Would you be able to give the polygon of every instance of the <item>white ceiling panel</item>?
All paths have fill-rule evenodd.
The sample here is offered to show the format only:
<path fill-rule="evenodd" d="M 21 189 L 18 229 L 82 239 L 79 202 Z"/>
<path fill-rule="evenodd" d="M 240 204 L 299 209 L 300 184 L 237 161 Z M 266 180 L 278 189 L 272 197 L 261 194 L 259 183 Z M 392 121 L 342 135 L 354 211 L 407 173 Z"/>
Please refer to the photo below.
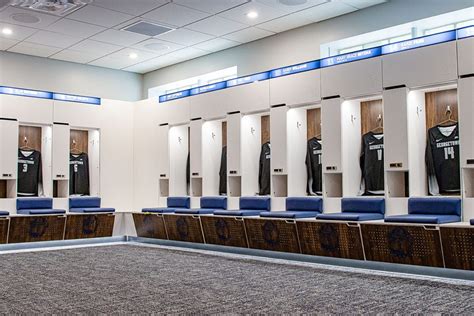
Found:
<path fill-rule="evenodd" d="M 226 11 L 219 14 L 221 17 L 241 23 L 249 25 L 254 25 L 262 23 L 282 16 L 288 13 L 273 7 L 267 6 L 263 4 L 255 2 L 251 2 Z M 258 17 L 252 19 L 247 17 L 248 12 L 254 12 L 258 13 Z"/>
<path fill-rule="evenodd" d="M 185 46 L 182 45 L 156 39 L 151 39 L 144 41 L 137 44 L 132 47 L 134 48 L 147 51 L 155 54 L 159 56 L 184 48 Z"/>
<path fill-rule="evenodd" d="M 254 27 L 249 27 L 249 28 L 225 35 L 224 38 L 234 41 L 238 42 L 243 43 L 249 42 L 275 34 L 276 33 L 272 32 Z"/>
<path fill-rule="evenodd" d="M 69 48 L 69 49 L 77 51 L 84 52 L 91 54 L 94 54 L 99 57 L 119 50 L 123 48 L 123 47 L 106 43 L 104 43 L 92 40 L 87 39 L 83 41 Z"/>
<path fill-rule="evenodd" d="M 309 24 L 314 23 L 308 16 L 308 14 L 303 11 L 298 12 L 294 13 L 272 20 L 258 25 L 258 28 L 278 33 L 299 27 Z"/>
<path fill-rule="evenodd" d="M 240 45 L 240 43 L 226 39 L 222 38 L 215 38 L 215 39 L 201 43 L 193 47 L 200 49 L 213 52 L 229 48 L 235 46 Z"/>
<path fill-rule="evenodd" d="M 137 15 L 135 16 L 141 15 L 156 8 L 165 4 L 171 0 L 95 0 L 93 3 L 94 5 L 113 10 L 132 15 Z"/>
<path fill-rule="evenodd" d="M 175 0 L 172 2 L 191 8 L 209 13 L 214 14 L 233 8 L 242 4 L 249 2 L 249 0 Z"/>
<path fill-rule="evenodd" d="M 156 36 L 156 38 L 186 46 L 191 46 L 195 44 L 209 40 L 214 38 L 213 36 L 206 34 L 190 30 L 183 28 L 177 29 L 167 33 L 160 35 Z"/>
<path fill-rule="evenodd" d="M 171 3 L 169 3 L 154 10 L 148 13 L 143 15 L 144 18 L 166 24 L 180 27 L 194 22 L 205 18 L 210 15 L 207 13 Z"/>
<path fill-rule="evenodd" d="M 0 50 L 6 50 L 18 43 L 19 43 L 19 41 L 10 39 L 2 38 L 0 38 Z"/>
<path fill-rule="evenodd" d="M 101 33 L 94 35 L 91 39 L 108 43 L 117 45 L 126 46 L 131 46 L 137 43 L 145 40 L 150 38 L 150 37 L 143 35 L 135 33 L 113 29 L 109 29 Z"/>
<path fill-rule="evenodd" d="M 98 58 L 97 54 L 93 54 L 81 51 L 77 51 L 66 49 L 65 49 L 51 56 L 50 57 L 50 58 L 55 59 L 72 62 L 79 63 L 88 63 Z"/>
<path fill-rule="evenodd" d="M 173 57 L 177 59 L 178 61 L 182 61 L 191 59 L 199 57 L 205 55 L 209 54 L 210 52 L 208 51 L 192 47 L 189 47 L 182 49 L 172 53 Z"/>
<path fill-rule="evenodd" d="M 256 0 L 256 2 L 284 11 L 288 13 L 295 12 L 301 10 L 327 2 L 331 0 L 308 0 L 304 1 L 298 0 Z M 354 0 L 357 1 L 359 0 Z"/>
<path fill-rule="evenodd" d="M 341 2 L 330 2 L 314 7 L 310 8 L 304 11 L 309 19 L 310 19 L 314 22 L 317 22 L 332 18 L 341 15 L 349 13 L 357 10 L 356 8 Z"/>
<path fill-rule="evenodd" d="M 52 15 L 39 13 L 34 11 L 21 9 L 16 7 L 8 7 L 0 12 L 0 21 L 13 24 L 36 28 L 44 28 L 50 25 L 61 18 Z"/>
<path fill-rule="evenodd" d="M 27 39 L 26 38 L 26 42 L 61 48 L 66 48 L 81 41 L 81 38 L 74 37 L 67 35 L 46 31 L 39 31 Z"/>
<path fill-rule="evenodd" d="M 115 11 L 110 10 L 92 5 L 88 5 L 78 10 L 67 16 L 68 18 L 79 21 L 93 24 L 105 27 L 112 27 L 116 25 L 124 22 L 133 18 L 134 16 Z"/>
<path fill-rule="evenodd" d="M 357 8 L 358 9 L 362 9 L 371 6 L 379 4 L 386 2 L 386 0 L 342 0 L 344 3 L 352 6 Z"/>
<path fill-rule="evenodd" d="M 91 62 L 90 64 L 92 65 L 104 67 L 117 69 L 121 69 L 152 58 L 156 56 L 151 53 L 134 49 L 127 48 L 111 54 Z M 134 53 L 138 56 L 134 59 L 130 58 L 130 53 Z"/>
<path fill-rule="evenodd" d="M 21 42 L 16 45 L 8 49 L 8 51 L 23 54 L 42 57 L 47 57 L 61 50 L 60 48 L 31 43 L 23 42 Z"/>
<path fill-rule="evenodd" d="M 123 70 L 141 73 L 145 73 L 164 67 L 172 64 L 178 61 L 179 60 L 171 55 L 173 54 L 168 54 L 170 55 L 166 55 L 151 59 L 147 61 L 125 68 Z"/>
<path fill-rule="evenodd" d="M 72 36 L 83 38 L 87 38 L 102 31 L 106 30 L 106 28 L 99 26 L 82 22 L 72 20 L 68 19 L 62 19 L 47 27 L 46 29 L 54 32 Z"/>
<path fill-rule="evenodd" d="M 8 35 L 6 35 L 1 32 L 0 33 L 0 41 L 2 37 L 3 38 L 12 40 L 16 40 L 20 41 L 25 39 L 33 34 L 39 30 L 31 28 L 30 28 L 22 26 L 4 23 L 0 22 L 0 29 L 8 28 L 12 30 L 12 34 Z"/>
<path fill-rule="evenodd" d="M 247 25 L 222 18 L 218 16 L 213 16 L 206 19 L 197 22 L 187 26 L 186 28 L 194 30 L 200 32 L 216 36 L 219 36 L 234 32 L 242 29 L 247 28 Z"/>

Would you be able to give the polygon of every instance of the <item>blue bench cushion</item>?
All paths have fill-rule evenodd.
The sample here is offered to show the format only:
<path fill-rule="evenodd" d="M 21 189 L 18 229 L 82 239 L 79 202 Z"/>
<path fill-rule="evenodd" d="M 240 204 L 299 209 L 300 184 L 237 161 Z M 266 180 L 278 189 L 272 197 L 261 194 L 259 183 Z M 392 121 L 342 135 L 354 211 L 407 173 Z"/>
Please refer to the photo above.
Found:
<path fill-rule="evenodd" d="M 227 216 L 256 216 L 260 215 L 261 211 L 262 210 L 220 210 L 214 212 L 214 215 Z"/>
<path fill-rule="evenodd" d="M 8 216 L 9 214 L 9 212 L 5 211 L 0 211 L 0 216 Z"/>
<path fill-rule="evenodd" d="M 331 213 L 321 214 L 317 215 L 317 219 L 326 220 L 352 221 L 360 221 L 379 220 L 384 218 L 384 215 L 380 213 L 362 213 L 348 212 L 345 212 L 341 213 Z"/>
<path fill-rule="evenodd" d="M 261 217 L 280 218 L 289 218 L 293 219 L 300 218 L 316 218 L 317 215 L 321 213 L 317 212 L 311 211 L 275 211 L 273 212 L 261 212 L 260 215 Z"/>
<path fill-rule="evenodd" d="M 318 197 L 291 197 L 286 199 L 286 211 L 304 211 L 317 212 L 321 213 L 323 208 L 323 199 Z"/>
<path fill-rule="evenodd" d="M 227 209 L 227 197 L 216 196 L 214 197 L 202 197 L 200 200 L 200 205 L 201 209 L 212 209 L 217 210 L 221 209 L 223 210 Z"/>
<path fill-rule="evenodd" d="M 429 224 L 439 224 L 457 222 L 461 220 L 460 216 L 454 215 L 449 215 L 427 214 L 406 214 L 404 215 L 399 215 L 389 216 L 385 218 L 385 222 L 402 223 L 408 223 Z"/>
<path fill-rule="evenodd" d="M 429 198 L 410 198 L 408 201 L 408 214 L 418 214 L 441 215 L 452 215 L 461 216 L 461 198 L 437 197 L 433 197 Z"/>
<path fill-rule="evenodd" d="M 470 222 L 471 225 L 474 225 L 474 219 L 471 219 Z"/>
<path fill-rule="evenodd" d="M 203 208 L 205 209 L 176 209 L 175 212 L 177 214 L 189 214 L 193 215 L 206 214 L 213 214 L 218 209 Z"/>
<path fill-rule="evenodd" d="M 341 202 L 341 212 L 362 213 L 376 213 L 385 214 L 385 202 L 384 198 L 363 198 L 343 198 Z"/>
<path fill-rule="evenodd" d="M 73 197 L 69 198 L 69 208 L 72 209 L 76 209 L 95 208 L 100 208 L 101 206 L 101 198 L 97 197 Z"/>
<path fill-rule="evenodd" d="M 144 208 L 143 207 L 142 212 L 149 213 L 161 213 L 159 214 L 166 213 L 174 213 L 176 209 L 177 208 Z"/>
<path fill-rule="evenodd" d="M 168 197 L 167 200 L 167 207 L 170 208 L 190 208 L 190 197 Z"/>
<path fill-rule="evenodd" d="M 53 207 L 53 199 L 51 198 L 18 198 L 16 203 L 17 209 L 18 210 L 25 210 L 42 209 L 46 209 L 51 210 Z"/>
<path fill-rule="evenodd" d="M 115 208 L 96 208 L 90 207 L 92 208 L 72 208 L 71 207 L 70 212 L 77 213 L 113 213 L 115 212 Z"/>
<path fill-rule="evenodd" d="M 27 215 L 50 215 L 61 214 L 65 214 L 66 212 L 65 210 L 57 209 L 21 209 L 17 211 L 18 214 Z"/>
<path fill-rule="evenodd" d="M 260 212 L 265 211 L 270 211 L 271 209 L 271 201 L 270 197 L 241 197 L 239 201 L 239 206 L 240 210 L 260 210 Z"/>

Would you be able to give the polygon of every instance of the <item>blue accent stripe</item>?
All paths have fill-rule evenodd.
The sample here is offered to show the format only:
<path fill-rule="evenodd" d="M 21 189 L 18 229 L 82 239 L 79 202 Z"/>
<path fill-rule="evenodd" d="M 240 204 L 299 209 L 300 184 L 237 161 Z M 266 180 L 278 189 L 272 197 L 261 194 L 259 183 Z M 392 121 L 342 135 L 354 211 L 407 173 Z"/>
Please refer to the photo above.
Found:
<path fill-rule="evenodd" d="M 457 38 L 460 39 L 461 39 L 474 36 L 474 25 L 466 27 L 457 30 Z"/>
<path fill-rule="evenodd" d="M 28 97 L 46 99 L 61 101 L 65 101 L 72 102 L 88 104 L 101 105 L 101 99 L 96 97 L 85 96 L 73 95 L 51 92 L 28 89 L 18 88 L 14 87 L 0 86 L 0 94 Z"/>
<path fill-rule="evenodd" d="M 237 78 L 228 80 L 227 83 L 227 87 L 232 87 L 246 84 L 255 82 L 260 81 L 266 80 L 270 78 L 270 72 L 268 71 L 251 75 Z"/>
<path fill-rule="evenodd" d="M 190 91 L 190 95 L 196 95 L 213 91 L 224 89 L 227 87 L 227 83 L 224 81 L 222 82 L 221 82 L 210 84 L 203 86 L 195 88 L 192 88 Z"/>
<path fill-rule="evenodd" d="M 417 48 L 428 46 L 445 42 L 456 40 L 456 31 L 448 31 L 444 32 L 408 40 L 382 46 L 382 54 L 385 55 Z"/>
<path fill-rule="evenodd" d="M 315 60 L 309 62 L 288 66 L 276 69 L 270 71 L 270 78 L 275 78 L 283 76 L 290 75 L 307 71 L 314 70 L 320 68 L 320 62 L 319 60 Z"/>
<path fill-rule="evenodd" d="M 349 53 L 326 58 L 321 60 L 320 64 L 321 68 L 328 67 L 345 63 L 376 57 L 381 55 L 381 47 L 376 47 L 372 48 Z"/>
<path fill-rule="evenodd" d="M 101 105 L 101 99 L 96 97 L 84 96 L 73 95 L 57 93 L 53 93 L 53 99 L 59 101 L 64 101 L 71 102 L 88 104 L 97 105 Z"/>

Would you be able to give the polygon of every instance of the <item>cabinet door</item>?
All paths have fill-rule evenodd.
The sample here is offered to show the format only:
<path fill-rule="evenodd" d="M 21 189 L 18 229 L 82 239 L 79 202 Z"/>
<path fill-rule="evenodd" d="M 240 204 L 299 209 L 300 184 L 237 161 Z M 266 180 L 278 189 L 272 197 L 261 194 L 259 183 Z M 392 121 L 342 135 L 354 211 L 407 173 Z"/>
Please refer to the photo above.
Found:
<path fill-rule="evenodd" d="M 64 180 L 69 179 L 69 155 L 70 129 L 69 125 L 57 124 L 53 124 L 52 149 L 53 153 L 52 160 L 52 172 L 53 180 Z"/>
<path fill-rule="evenodd" d="M 320 101 L 320 70 L 315 70 L 298 74 L 276 78 L 270 80 L 270 105 L 275 105 L 284 104 L 289 105 L 308 104 L 315 103 Z"/>
<path fill-rule="evenodd" d="M 397 88 L 399 89 L 385 90 L 383 93 L 384 111 L 383 109 L 384 123 L 384 150 L 385 170 L 408 170 L 409 165 L 408 164 L 408 146 L 409 142 L 408 137 L 408 88 Z"/>
<path fill-rule="evenodd" d="M 270 128 L 271 148 L 272 152 L 271 163 L 272 174 L 287 174 L 287 116 L 288 108 L 285 106 L 281 106 L 270 109 L 270 121 L 271 119 Z"/>
<path fill-rule="evenodd" d="M 158 148 L 159 147 L 157 160 L 158 164 L 158 172 L 160 178 L 169 178 L 170 166 L 170 162 L 169 157 L 170 159 L 169 142 L 169 125 L 165 125 L 158 128 L 158 136 L 157 134 Z"/>
<path fill-rule="evenodd" d="M 229 176 L 241 175 L 241 113 L 233 114 L 227 116 L 227 171 Z"/>
<path fill-rule="evenodd" d="M 457 41 L 458 55 L 458 62 L 459 76 L 463 76 L 471 74 L 474 74 L 474 36 L 469 38 L 462 39 Z"/>
<path fill-rule="evenodd" d="M 474 77 L 459 79 L 458 84 L 459 105 L 460 137 L 461 147 L 460 145 L 461 155 L 461 166 L 464 167 L 474 168 L 474 137 L 473 139 L 474 131 Z"/>
<path fill-rule="evenodd" d="M 18 140 L 19 126 L 18 121 L 14 120 L 10 120 L 0 119 L 0 179 L 17 179 L 17 170 L 18 148 Z"/>
<path fill-rule="evenodd" d="M 342 123 L 341 108 L 342 98 L 335 98 L 322 101 L 321 112 L 322 123 L 321 126 L 322 144 L 323 148 L 322 157 L 323 172 L 328 173 L 338 173 L 342 172 L 342 161 L 341 157 L 342 145 Z"/>
<path fill-rule="evenodd" d="M 202 120 L 195 120 L 190 122 L 190 169 L 192 177 L 202 177 Z"/>

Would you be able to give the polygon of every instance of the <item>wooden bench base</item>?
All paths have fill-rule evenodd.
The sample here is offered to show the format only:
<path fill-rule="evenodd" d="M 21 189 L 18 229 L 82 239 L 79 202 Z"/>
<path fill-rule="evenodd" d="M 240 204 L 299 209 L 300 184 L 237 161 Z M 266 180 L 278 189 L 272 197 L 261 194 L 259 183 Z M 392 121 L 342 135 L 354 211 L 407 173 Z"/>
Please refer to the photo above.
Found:
<path fill-rule="evenodd" d="M 115 214 L 73 214 L 75 215 L 68 214 L 66 222 L 66 228 L 65 239 L 83 239 L 88 238 L 111 237 L 113 233 Z"/>
<path fill-rule="evenodd" d="M 200 216 L 206 243 L 213 244 L 246 248 L 248 248 L 248 244 L 246 234 L 244 222 L 242 218 L 209 216 Z"/>
<path fill-rule="evenodd" d="M 157 214 L 133 213 L 133 218 L 138 237 L 152 238 L 159 239 L 168 239 L 166 231 L 165 224 L 162 214 Z"/>
<path fill-rule="evenodd" d="M 198 243 L 204 243 L 200 220 L 198 216 L 186 215 L 171 215 L 166 214 L 164 217 L 166 229 L 169 239 L 173 240 L 189 242 Z"/>
<path fill-rule="evenodd" d="M 250 248 L 275 251 L 297 253 L 301 253 L 299 245 L 296 222 L 292 221 L 269 219 L 246 219 L 244 221 L 246 227 L 249 245 Z"/>
<path fill-rule="evenodd" d="M 66 216 L 62 215 L 59 216 L 56 215 L 52 216 L 32 216 L 10 217 L 10 228 L 9 232 L 8 243 L 14 243 L 35 242 L 44 241 L 63 240 L 64 236 L 66 220 Z"/>
<path fill-rule="evenodd" d="M 443 245 L 443 250 L 446 268 L 470 270 L 474 270 L 474 226 L 472 227 L 440 227 L 441 238 Z"/>

